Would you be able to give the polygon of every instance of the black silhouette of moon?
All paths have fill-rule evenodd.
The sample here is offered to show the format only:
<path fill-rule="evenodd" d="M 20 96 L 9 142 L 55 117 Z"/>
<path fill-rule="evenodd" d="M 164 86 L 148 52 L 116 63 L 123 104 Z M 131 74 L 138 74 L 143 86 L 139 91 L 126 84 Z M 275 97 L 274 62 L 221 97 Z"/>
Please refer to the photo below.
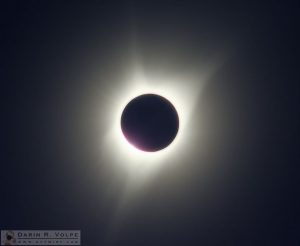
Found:
<path fill-rule="evenodd" d="M 179 118 L 176 110 L 170 101 L 163 97 L 155 94 L 143 94 L 133 99 L 127 104 L 122 113 L 121 120 L 121 129 L 127 141 L 138 149 L 147 152 L 153 152 L 161 150 L 165 148 L 172 143 L 176 136 L 179 128 Z"/>

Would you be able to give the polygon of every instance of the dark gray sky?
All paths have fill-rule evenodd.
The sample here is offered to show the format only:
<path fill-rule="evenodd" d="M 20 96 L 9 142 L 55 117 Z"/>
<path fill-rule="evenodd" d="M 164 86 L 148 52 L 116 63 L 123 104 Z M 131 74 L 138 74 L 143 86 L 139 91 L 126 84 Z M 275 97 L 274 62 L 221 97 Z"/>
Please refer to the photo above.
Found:
<path fill-rule="evenodd" d="M 299 4 L 286 2 L 279 4 L 268 1 L 257 4 L 202 3 L 198 1 L 133 1 L 92 3 L 57 1 L 7 1 L 0 4 L 1 85 L 2 113 L 0 184 L 1 188 L 0 229 L 53 229 L 62 230 L 81 229 L 83 245 L 300 245 L 299 198 L 299 89 Z M 160 172 L 132 198 L 124 212 L 118 213 L 127 180 L 123 171 L 118 170 L 114 157 L 119 154 L 116 148 L 104 154 L 107 129 L 106 119 L 115 95 L 124 93 L 121 78 L 131 72 L 128 68 L 133 56 L 137 56 L 144 70 L 178 74 L 182 71 L 200 75 L 215 66 L 207 78 L 193 109 L 189 126 L 185 131 L 192 137 L 181 149 L 180 165 Z M 169 163 L 174 161 L 175 153 L 164 160 Z"/>

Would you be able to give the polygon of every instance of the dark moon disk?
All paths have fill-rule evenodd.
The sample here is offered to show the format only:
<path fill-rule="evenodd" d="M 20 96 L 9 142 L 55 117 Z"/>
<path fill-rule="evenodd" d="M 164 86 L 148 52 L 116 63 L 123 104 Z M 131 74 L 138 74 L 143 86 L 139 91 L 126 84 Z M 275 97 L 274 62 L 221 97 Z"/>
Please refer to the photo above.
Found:
<path fill-rule="evenodd" d="M 128 103 L 123 111 L 121 118 L 121 129 L 126 139 L 133 145 L 140 150 L 148 152 L 153 152 L 161 150 L 167 147 L 175 138 L 177 134 L 179 126 L 179 120 L 177 112 L 174 106 L 165 98 L 161 96 L 153 94 L 144 94 L 135 98 Z"/>

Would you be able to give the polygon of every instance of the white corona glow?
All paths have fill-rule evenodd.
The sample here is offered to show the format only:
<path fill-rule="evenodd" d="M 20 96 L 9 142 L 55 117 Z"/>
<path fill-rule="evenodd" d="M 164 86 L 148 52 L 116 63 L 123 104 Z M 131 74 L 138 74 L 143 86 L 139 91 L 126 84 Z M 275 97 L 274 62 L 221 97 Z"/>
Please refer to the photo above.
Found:
<path fill-rule="evenodd" d="M 201 82 L 191 76 L 176 75 L 168 76 L 149 74 L 145 75 L 139 69 L 135 69 L 132 75 L 126 80 L 119 84 L 122 89 L 109 96 L 112 100 L 107 109 L 106 109 L 109 127 L 103 148 L 103 154 L 110 155 L 109 160 L 113 159 L 115 164 L 122 169 L 128 172 L 132 179 L 143 179 L 153 173 L 160 168 L 178 161 L 185 146 L 187 146 L 190 140 L 189 138 L 192 133 L 186 129 L 200 89 Z M 129 143 L 123 134 L 121 128 L 121 115 L 126 105 L 134 98 L 140 95 L 149 93 L 156 94 L 164 97 L 171 102 L 177 111 L 179 118 L 179 129 L 177 135 L 171 144 L 162 150 L 154 152 L 145 152 L 138 149 Z"/>

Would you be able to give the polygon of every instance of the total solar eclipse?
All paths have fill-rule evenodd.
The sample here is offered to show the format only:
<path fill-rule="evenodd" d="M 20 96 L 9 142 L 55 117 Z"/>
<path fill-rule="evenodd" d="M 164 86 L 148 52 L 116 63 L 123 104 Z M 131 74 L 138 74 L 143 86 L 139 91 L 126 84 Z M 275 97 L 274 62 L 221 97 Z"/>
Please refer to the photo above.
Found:
<path fill-rule="evenodd" d="M 133 99 L 127 104 L 122 113 L 121 120 L 121 129 L 127 141 L 141 151 L 149 152 L 153 152 L 161 150 L 165 148 L 172 143 L 176 136 L 179 128 L 179 118 L 176 110 L 170 101 L 160 95 L 152 94 L 143 94 Z"/>

